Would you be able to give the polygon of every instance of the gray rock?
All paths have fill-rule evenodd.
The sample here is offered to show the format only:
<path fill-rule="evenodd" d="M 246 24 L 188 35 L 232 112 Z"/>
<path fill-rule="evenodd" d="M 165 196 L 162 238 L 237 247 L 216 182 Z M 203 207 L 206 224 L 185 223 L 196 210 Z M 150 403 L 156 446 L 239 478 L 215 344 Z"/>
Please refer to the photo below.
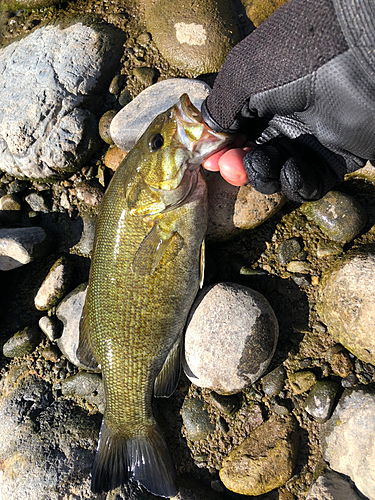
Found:
<path fill-rule="evenodd" d="M 218 72 L 223 63 L 226 56 L 231 49 L 240 39 L 240 33 L 233 12 L 230 0 L 221 1 L 209 0 L 200 1 L 199 6 L 193 7 L 184 1 L 176 0 L 156 0 L 146 2 L 146 26 L 159 50 L 166 59 L 177 68 L 194 77 L 200 74 Z"/>
<path fill-rule="evenodd" d="M 48 213 L 49 209 L 42 195 L 37 193 L 31 193 L 25 197 L 25 200 L 33 211 L 38 212 Z"/>
<path fill-rule="evenodd" d="M 299 442 L 298 425 L 294 417 L 290 415 L 286 417 L 273 416 L 266 422 L 255 429 L 249 435 L 239 446 L 233 449 L 223 463 L 219 478 L 228 489 L 242 495 L 258 496 L 273 490 L 285 484 L 292 476 L 297 457 Z"/>
<path fill-rule="evenodd" d="M 195 441 L 205 439 L 215 430 L 215 426 L 211 423 L 208 411 L 204 407 L 204 402 L 197 398 L 186 398 L 184 401 L 181 411 L 183 421 L 188 437 L 191 441 Z"/>
<path fill-rule="evenodd" d="M 41 332 L 38 327 L 34 326 L 29 326 L 18 332 L 5 343 L 3 347 L 3 355 L 9 358 L 20 357 L 31 353 L 39 343 L 42 337 Z"/>
<path fill-rule="evenodd" d="M 324 459 L 329 463 L 331 468 L 340 473 L 349 476 L 363 495 L 367 496 L 369 500 L 375 500 L 375 473 L 373 465 L 375 460 L 375 443 L 373 437 L 375 433 L 375 393 L 362 389 L 346 389 L 341 397 L 332 417 L 321 427 L 321 439 Z"/>
<path fill-rule="evenodd" d="M 102 187 L 95 182 L 83 182 L 76 185 L 75 191 L 77 198 L 82 201 L 87 205 L 93 207 L 99 207 L 103 197 L 104 191 Z"/>
<path fill-rule="evenodd" d="M 0 459 L 3 467 L 0 490 L 1 498 L 12 500 L 60 500 L 64 498 L 79 498 L 104 500 L 105 495 L 93 495 L 90 490 L 91 469 L 98 437 L 100 422 L 99 415 L 89 416 L 86 412 L 69 401 L 61 399 L 57 401 L 53 400 L 52 387 L 37 376 L 28 374 L 28 367 L 14 367 L 2 381 L 2 396 L 0 402 Z"/>
<path fill-rule="evenodd" d="M 239 187 L 233 186 L 226 182 L 218 172 L 205 172 L 208 189 L 208 225 L 206 238 L 208 242 L 216 242 L 233 238 L 245 230 L 253 229 L 263 223 L 277 212 L 283 205 L 286 199 L 281 192 L 270 195 L 264 195 L 258 192 L 250 185 Z"/>
<path fill-rule="evenodd" d="M 306 496 L 306 500 L 360 500 L 364 498 L 358 495 L 354 488 L 345 477 L 331 470 L 327 470 L 312 484 Z"/>
<path fill-rule="evenodd" d="M 340 259 L 324 274 L 319 287 L 317 309 L 322 320 L 327 326 L 329 332 L 334 338 L 338 342 L 360 359 L 367 363 L 375 364 L 375 332 L 373 327 L 375 320 L 375 245 L 361 246 L 361 250 L 350 253 Z"/>
<path fill-rule="evenodd" d="M 93 248 L 95 233 L 96 221 L 96 217 L 88 213 L 81 214 L 83 222 L 83 229 L 81 237 L 78 243 L 74 247 L 74 251 L 79 254 L 86 257 L 90 257 Z"/>
<path fill-rule="evenodd" d="M 239 392 L 253 383 L 264 373 L 274 353 L 278 337 L 278 323 L 272 308 L 264 297 L 252 289 L 233 283 L 222 283 L 206 287 L 199 294 L 189 317 L 185 338 L 185 348 L 183 364 L 186 375 L 196 385 L 209 388 L 220 394 L 233 394 Z"/>
<path fill-rule="evenodd" d="M 63 324 L 63 331 L 61 336 L 56 341 L 59 348 L 69 361 L 80 368 L 85 368 L 78 359 L 76 353 L 79 341 L 79 325 L 86 295 L 87 284 L 81 284 L 65 297 L 65 298 L 58 306 L 56 310 L 56 315 Z"/>
<path fill-rule="evenodd" d="M 189 79 L 176 78 L 159 82 L 147 88 L 128 104 L 115 116 L 110 125 L 110 134 L 115 144 L 121 149 L 125 151 L 129 151 L 151 122 L 157 115 L 166 110 L 177 102 L 180 96 L 184 93 L 188 94 L 193 104 L 200 110 L 202 103 L 209 93 L 210 87 L 202 81 Z"/>
<path fill-rule="evenodd" d="M 104 386 L 102 378 L 99 374 L 91 373 L 84 371 L 82 371 L 68 378 L 63 381 L 61 389 L 64 396 L 77 396 L 84 399 L 91 404 L 95 405 L 100 413 L 104 414 L 105 404 L 105 399 Z"/>
<path fill-rule="evenodd" d="M 270 397 L 278 395 L 282 390 L 285 384 L 286 376 L 286 371 L 284 367 L 280 365 L 273 370 L 262 378 L 261 383 L 262 381 L 262 388 L 265 393 Z"/>
<path fill-rule="evenodd" d="M 34 301 L 35 306 L 39 311 L 47 310 L 56 305 L 64 296 L 69 290 L 72 281 L 74 268 L 72 263 L 66 257 L 61 257 L 54 263 L 36 294 Z"/>
<path fill-rule="evenodd" d="M 63 29 L 57 26 L 44 26 L 23 39 L 14 42 L 0 51 L 0 73 L 2 77 L 0 85 L 0 124 L 2 132 L 0 136 L 0 167 L 11 175 L 36 179 L 52 179 L 75 170 L 87 159 L 93 150 L 96 139 L 95 122 L 92 113 L 81 108 L 85 97 L 94 89 L 102 72 L 104 61 L 113 59 L 108 49 L 112 46 L 107 35 L 97 32 L 91 27 L 78 23 Z"/>
<path fill-rule="evenodd" d="M 324 197 L 317 201 L 313 202 L 304 203 L 300 208 L 306 217 L 316 223 L 325 235 L 326 234 L 332 240 L 344 243 L 352 241 L 364 227 L 367 221 L 367 215 L 363 207 L 353 198 L 343 193 L 334 191 L 330 191 Z"/>
<path fill-rule="evenodd" d="M 57 320 L 55 317 L 43 316 L 39 321 L 39 326 L 43 333 L 48 337 L 51 342 L 56 340 L 61 334 L 61 328 L 60 330 L 58 323 L 57 325 Z"/>
<path fill-rule="evenodd" d="M 284 266 L 290 262 L 298 257 L 302 250 L 302 246 L 300 242 L 297 238 L 291 238 L 286 240 L 281 243 L 277 249 L 277 258 L 280 264 Z"/>
<path fill-rule="evenodd" d="M 133 74 L 138 80 L 141 84 L 147 87 L 151 86 L 153 83 L 156 76 L 156 73 L 154 69 L 149 67 L 135 67 L 132 72 Z"/>
<path fill-rule="evenodd" d="M 50 241 L 43 229 L 39 227 L 22 228 L 0 229 L 0 271 L 6 271 L 20 267 L 36 259 L 41 258 L 48 253 L 50 246 Z"/>
<path fill-rule="evenodd" d="M 339 385 L 331 381 L 317 381 L 309 393 L 309 394 L 304 403 L 304 409 L 320 423 L 326 422 L 331 415 L 337 393 L 339 389 Z"/>

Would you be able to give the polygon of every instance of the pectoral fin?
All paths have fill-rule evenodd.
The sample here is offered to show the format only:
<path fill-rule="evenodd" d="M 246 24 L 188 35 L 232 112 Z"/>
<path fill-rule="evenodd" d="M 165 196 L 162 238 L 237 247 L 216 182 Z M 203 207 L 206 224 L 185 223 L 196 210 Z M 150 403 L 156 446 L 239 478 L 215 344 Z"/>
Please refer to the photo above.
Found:
<path fill-rule="evenodd" d="M 181 368 L 181 348 L 182 340 L 180 337 L 170 351 L 159 374 L 155 380 L 154 385 L 154 397 L 170 397 L 176 388 L 180 376 Z"/>
<path fill-rule="evenodd" d="M 92 345 L 87 311 L 86 303 L 85 303 L 82 314 L 80 322 L 79 333 L 79 341 L 76 354 L 80 362 L 87 370 L 100 372 L 99 366 L 95 358 Z"/>
<path fill-rule="evenodd" d="M 159 227 L 158 223 L 156 223 L 144 239 L 135 255 L 132 265 L 132 271 L 137 274 L 143 276 L 151 275 L 168 249 L 170 250 L 169 255 L 169 260 L 171 260 L 175 257 L 182 246 L 183 240 L 181 236 L 176 232 L 166 232 Z"/>

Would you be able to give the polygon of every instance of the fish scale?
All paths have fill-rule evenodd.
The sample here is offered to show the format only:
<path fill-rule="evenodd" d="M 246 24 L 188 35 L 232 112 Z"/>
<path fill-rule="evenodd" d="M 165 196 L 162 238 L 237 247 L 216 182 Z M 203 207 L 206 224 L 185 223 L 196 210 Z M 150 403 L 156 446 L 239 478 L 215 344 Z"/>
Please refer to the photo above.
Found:
<path fill-rule="evenodd" d="M 199 288 L 201 249 L 207 223 L 207 189 L 199 166 L 207 155 L 224 146 L 228 140 L 227 135 L 214 133 L 202 125 L 200 113 L 190 103 L 187 96 L 182 96 L 179 103 L 156 118 L 117 170 L 103 198 L 97 222 L 87 295 L 81 323 L 80 340 L 77 354 L 83 364 L 92 369 L 101 369 L 104 382 L 106 405 L 92 475 L 92 490 L 96 492 L 107 491 L 131 479 L 137 481 L 155 495 L 168 497 L 177 495 L 174 465 L 165 441 L 152 413 L 152 395 L 168 397 L 173 391 L 178 380 L 182 334 L 188 313 Z"/>

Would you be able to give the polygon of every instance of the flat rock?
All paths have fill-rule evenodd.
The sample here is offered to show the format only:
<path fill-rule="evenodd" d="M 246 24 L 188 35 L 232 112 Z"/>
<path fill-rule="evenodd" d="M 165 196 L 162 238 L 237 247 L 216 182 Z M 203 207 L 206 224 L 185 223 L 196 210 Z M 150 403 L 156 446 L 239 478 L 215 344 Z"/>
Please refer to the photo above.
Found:
<path fill-rule="evenodd" d="M 6 271 L 20 267 L 36 259 L 44 257 L 48 253 L 50 246 L 50 240 L 44 230 L 39 227 L 28 227 L 26 228 L 20 228 L 0 229 L 0 271 Z"/>
<path fill-rule="evenodd" d="M 160 52 L 170 63 L 191 76 L 196 76 L 206 73 L 213 73 L 219 71 L 227 55 L 233 46 L 240 41 L 240 34 L 232 8 L 231 2 L 227 0 L 202 0 L 197 4 L 192 5 L 181 0 L 147 0 L 146 5 L 146 26 Z"/>
<path fill-rule="evenodd" d="M 364 227 L 367 221 L 367 215 L 363 207 L 352 197 L 343 193 L 336 191 L 330 191 L 324 197 L 317 201 L 304 203 L 300 208 L 306 217 L 316 223 L 325 235 L 332 240 L 344 243 L 348 243 L 354 239 Z"/>
<path fill-rule="evenodd" d="M 82 108 L 85 98 L 96 86 L 104 68 L 109 68 L 113 63 L 115 51 L 109 36 L 81 23 L 77 23 L 64 29 L 57 26 L 45 26 L 0 50 L 0 72 L 2 76 L 0 84 L 0 168 L 16 177 L 47 180 L 63 176 L 79 168 L 90 155 L 94 148 L 97 140 L 95 119 L 89 111 Z"/>
<path fill-rule="evenodd" d="M 329 332 L 334 338 L 338 342 L 360 359 L 368 363 L 375 364 L 375 334 L 373 326 L 375 322 L 375 245 L 362 246 L 360 251 L 353 252 L 336 261 L 334 265 L 324 274 L 319 287 L 319 293 L 317 305 L 317 309 L 322 320 L 327 326 Z"/>
<path fill-rule="evenodd" d="M 206 287 L 199 293 L 190 315 L 185 336 L 185 347 L 183 364 L 186 375 L 195 385 L 208 388 L 220 394 L 233 394 L 239 392 L 253 383 L 264 373 L 273 356 L 278 338 L 278 323 L 272 308 L 264 297 L 259 293 L 247 287 L 232 283 L 222 283 Z"/>
<path fill-rule="evenodd" d="M 343 476 L 331 470 L 327 470 L 312 484 L 306 496 L 306 500 L 363 500 L 363 497 L 358 494 L 352 484 Z"/>
<path fill-rule="evenodd" d="M 252 186 L 248 185 L 240 187 L 232 186 L 223 179 L 219 173 L 215 172 L 205 172 L 208 189 L 208 216 L 209 214 L 207 233 L 206 237 L 208 242 L 216 242 L 230 239 L 236 236 L 245 230 L 253 229 L 261 224 L 274 215 L 284 204 L 286 199 L 281 192 L 270 195 L 264 195 L 256 191 Z"/>
<path fill-rule="evenodd" d="M 298 429 L 298 424 L 293 416 L 282 417 L 278 416 L 272 416 L 269 420 L 252 431 L 249 435 L 239 446 L 234 449 L 224 461 L 220 473 L 220 479 L 228 489 L 242 495 L 258 496 L 273 490 L 285 484 L 292 476 L 297 456 L 299 444 Z"/>
<path fill-rule="evenodd" d="M 90 490 L 91 471 L 100 425 L 100 415 L 89 416 L 84 410 L 74 405 L 72 401 L 60 399 L 56 401 L 53 398 L 51 385 L 34 375 L 29 375 L 27 367 L 15 366 L 1 382 L 0 417 L 0 459 L 2 464 L 1 497 L 8 500 L 60 500 L 64 498 L 79 498 L 103 500 L 106 495 L 93 495 Z"/>
<path fill-rule="evenodd" d="M 375 459 L 375 445 L 373 437 L 375 433 L 375 396 L 373 392 L 366 389 L 345 389 L 332 416 L 321 428 L 321 437 L 323 456 L 333 470 L 350 477 L 362 494 L 370 500 L 375 500 L 375 471 L 373 466 Z"/>
<path fill-rule="evenodd" d="M 67 359 L 77 367 L 85 369 L 86 367 L 80 363 L 76 353 L 79 341 L 79 326 L 86 295 L 87 284 L 80 285 L 71 292 L 61 301 L 56 310 L 56 315 L 63 324 L 63 330 L 61 336 L 56 341 L 58 346 Z"/>
<path fill-rule="evenodd" d="M 35 297 L 34 302 L 36 308 L 41 311 L 49 309 L 57 304 L 69 290 L 72 281 L 74 268 L 72 263 L 65 257 L 61 257 L 54 263 L 40 287 Z"/>
<path fill-rule="evenodd" d="M 133 147 L 137 140 L 142 134 L 155 117 L 175 104 L 183 93 L 187 93 L 193 104 L 200 110 L 203 102 L 208 95 L 210 90 L 210 86 L 200 80 L 177 78 L 173 78 L 159 82 L 147 88 L 121 110 L 116 115 L 112 120 L 110 126 L 110 134 L 113 141 L 120 149 L 127 152 Z"/>

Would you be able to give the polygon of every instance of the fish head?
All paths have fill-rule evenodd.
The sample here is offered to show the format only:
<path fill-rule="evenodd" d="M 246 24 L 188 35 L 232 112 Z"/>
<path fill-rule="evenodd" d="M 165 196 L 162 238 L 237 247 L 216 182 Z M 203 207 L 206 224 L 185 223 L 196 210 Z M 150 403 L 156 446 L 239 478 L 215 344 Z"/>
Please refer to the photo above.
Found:
<path fill-rule="evenodd" d="M 183 94 L 177 103 L 154 119 L 137 143 L 139 162 L 137 168 L 137 172 L 143 182 L 160 200 L 159 207 L 164 207 L 160 212 L 180 205 L 187 199 L 194 189 L 197 180 L 198 170 L 204 160 L 230 143 L 233 139 L 232 135 L 214 132 L 204 123 L 201 113 L 191 102 L 187 94 Z"/>

